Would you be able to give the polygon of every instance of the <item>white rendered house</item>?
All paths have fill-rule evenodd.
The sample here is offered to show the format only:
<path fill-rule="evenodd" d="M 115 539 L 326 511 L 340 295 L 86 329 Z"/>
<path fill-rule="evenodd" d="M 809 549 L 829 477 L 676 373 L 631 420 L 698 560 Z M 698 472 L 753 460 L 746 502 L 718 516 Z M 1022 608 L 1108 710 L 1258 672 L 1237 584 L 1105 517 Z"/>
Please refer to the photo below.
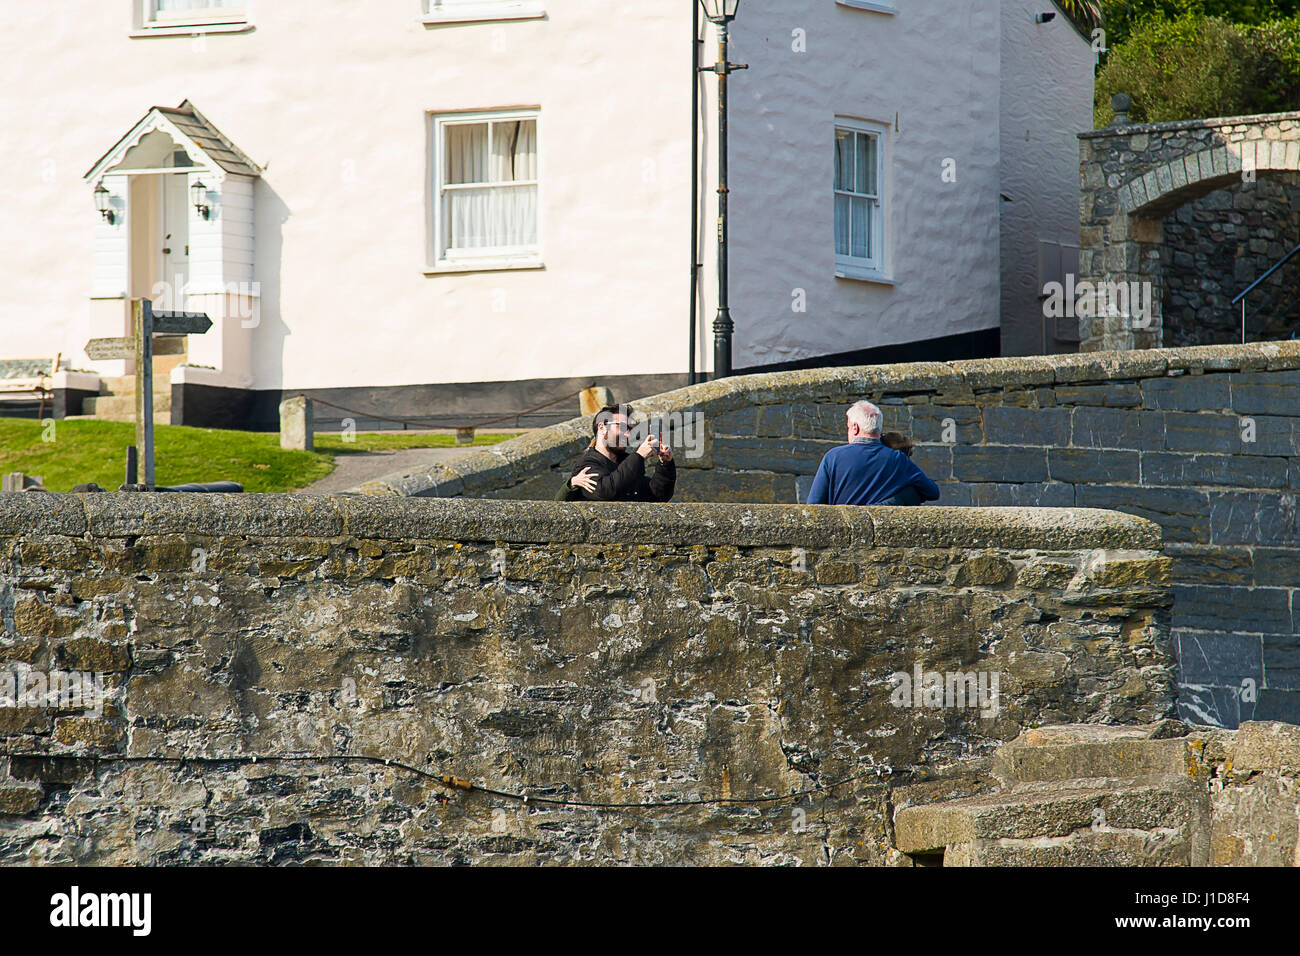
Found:
<path fill-rule="evenodd" d="M 281 397 L 301 392 L 378 415 L 451 425 L 514 413 L 599 382 L 625 400 L 685 383 L 688 365 L 710 372 L 715 298 L 716 80 L 691 71 L 693 0 L 618 5 L 579 0 L 67 0 L 58 4 L 14 4 L 0 96 L 0 180 L 9 186 L 0 232 L 0 357 L 64 355 L 63 364 L 107 377 L 126 373 L 124 361 L 91 362 L 82 349 L 90 337 L 124 335 L 132 297 L 210 314 L 214 329 L 189 339 L 186 363 L 172 371 L 173 423 L 273 428 Z M 743 0 L 731 33 L 730 60 L 750 65 L 730 81 L 730 292 L 736 370 L 1059 350 L 1070 345 L 1043 340 L 1038 291 L 1077 243 L 1078 161 L 1075 134 L 1091 125 L 1093 50 L 1051 0 Z M 692 256 L 692 84 L 699 92 L 697 225 Z M 569 400 L 521 420 L 526 425 L 570 416 Z M 717 59 L 712 27 L 701 22 L 700 65 Z M 61 372 L 66 393 L 94 388 L 94 378 Z M 693 341 L 688 332 L 692 296 L 699 317 Z M 343 417 L 320 408 L 318 422 Z"/>

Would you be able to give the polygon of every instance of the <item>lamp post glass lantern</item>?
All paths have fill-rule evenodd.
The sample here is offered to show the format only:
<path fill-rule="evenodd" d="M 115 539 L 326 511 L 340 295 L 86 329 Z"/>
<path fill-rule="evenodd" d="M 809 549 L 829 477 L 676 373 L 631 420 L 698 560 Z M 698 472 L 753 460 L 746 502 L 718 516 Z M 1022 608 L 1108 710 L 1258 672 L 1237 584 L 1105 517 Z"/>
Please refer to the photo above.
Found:
<path fill-rule="evenodd" d="M 740 0 L 701 0 L 707 19 L 713 22 L 726 22 L 734 19 L 737 13 Z"/>
<path fill-rule="evenodd" d="M 728 161 L 727 80 L 731 72 L 747 68 L 746 64 L 732 64 L 727 60 L 728 25 L 736 16 L 740 0 L 700 0 L 707 19 L 714 24 L 718 42 L 718 61 L 714 67 L 700 67 L 701 71 L 715 73 L 717 77 L 718 95 L 718 217 L 717 228 L 718 250 L 718 308 L 714 323 L 714 379 L 732 375 L 732 342 L 734 326 L 729 312 L 728 293 Z"/>

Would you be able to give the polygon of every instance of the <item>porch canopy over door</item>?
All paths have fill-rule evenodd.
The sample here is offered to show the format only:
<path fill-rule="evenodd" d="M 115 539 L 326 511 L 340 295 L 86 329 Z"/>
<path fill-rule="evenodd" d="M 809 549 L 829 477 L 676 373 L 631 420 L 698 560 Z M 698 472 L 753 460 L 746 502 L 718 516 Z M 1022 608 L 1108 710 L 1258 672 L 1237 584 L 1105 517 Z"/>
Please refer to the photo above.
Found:
<path fill-rule="evenodd" d="M 175 108 L 154 106 L 93 165 L 83 178 L 92 190 L 104 188 L 109 215 L 96 216 L 90 322 L 95 335 L 114 336 L 128 331 L 130 297 L 153 297 L 157 310 L 188 308 L 207 312 L 215 323 L 211 333 L 190 340 L 190 362 L 218 370 L 220 378 L 247 379 L 250 330 L 256 327 L 260 302 L 254 275 L 254 185 L 262 171 L 187 100 Z"/>

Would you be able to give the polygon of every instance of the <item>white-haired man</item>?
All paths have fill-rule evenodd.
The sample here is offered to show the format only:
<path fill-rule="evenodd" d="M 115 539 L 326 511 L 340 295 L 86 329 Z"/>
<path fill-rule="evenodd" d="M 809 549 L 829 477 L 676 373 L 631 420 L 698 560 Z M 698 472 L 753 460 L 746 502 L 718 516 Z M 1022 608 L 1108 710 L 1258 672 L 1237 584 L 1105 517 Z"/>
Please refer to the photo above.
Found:
<path fill-rule="evenodd" d="M 880 440 L 882 420 L 881 410 L 870 402 L 859 401 L 847 409 L 846 419 L 848 444 L 831 450 L 823 458 L 816 473 L 806 504 L 916 504 L 939 499 L 939 487 L 903 452 L 885 446 Z"/>

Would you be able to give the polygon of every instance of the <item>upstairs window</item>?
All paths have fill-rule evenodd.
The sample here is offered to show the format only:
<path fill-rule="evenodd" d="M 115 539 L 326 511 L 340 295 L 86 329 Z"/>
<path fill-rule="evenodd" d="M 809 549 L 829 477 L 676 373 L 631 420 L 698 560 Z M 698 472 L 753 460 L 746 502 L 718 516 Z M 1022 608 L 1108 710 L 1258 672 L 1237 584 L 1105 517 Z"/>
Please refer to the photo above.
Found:
<path fill-rule="evenodd" d="M 155 33 L 238 32 L 249 28 L 248 16 L 250 0 L 139 0 L 136 17 L 137 35 Z"/>
<path fill-rule="evenodd" d="M 246 0 L 148 0 L 147 5 L 150 22 L 161 24 L 166 23 L 180 22 L 188 24 L 216 20 L 227 22 L 233 20 L 242 20 L 245 14 Z"/>
<path fill-rule="evenodd" d="M 543 17 L 545 13 L 542 0 L 423 0 L 423 14 L 425 23 L 468 22 L 510 19 L 530 19 Z"/>
<path fill-rule="evenodd" d="M 444 116 L 435 118 L 435 190 L 434 231 L 437 246 L 435 267 L 495 260 L 507 268 L 513 261 L 533 259 L 539 255 L 538 216 L 538 120 L 536 111 Z"/>
<path fill-rule="evenodd" d="M 882 155 L 883 127 L 856 121 L 839 120 L 835 129 L 834 176 L 834 232 L 836 271 L 850 277 L 870 277 L 882 273 L 884 268 L 883 251 L 884 238 L 882 189 L 883 177 Z"/>

